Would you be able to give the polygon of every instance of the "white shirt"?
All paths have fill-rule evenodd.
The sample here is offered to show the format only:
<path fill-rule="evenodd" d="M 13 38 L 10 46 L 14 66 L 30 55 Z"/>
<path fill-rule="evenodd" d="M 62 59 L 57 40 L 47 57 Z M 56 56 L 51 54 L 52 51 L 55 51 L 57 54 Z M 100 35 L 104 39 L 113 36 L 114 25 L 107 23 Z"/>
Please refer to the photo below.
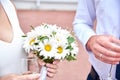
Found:
<path fill-rule="evenodd" d="M 78 0 L 78 6 L 74 22 L 73 21 L 74 30 L 76 34 L 76 35 L 80 41 L 81 41 L 84 46 L 85 46 L 88 40 L 92 35 L 101 34 L 109 34 L 115 36 L 117 38 L 119 38 L 120 36 L 120 0 Z M 101 80 L 104 79 L 102 80 L 107 80 L 107 78 L 110 68 L 111 65 L 106 63 L 104 63 L 95 58 L 93 54 L 91 53 L 93 52 L 89 52 L 89 60 L 90 62 L 94 67 L 100 77 Z M 95 32 L 94 32 L 92 28 L 93 28 L 93 22 L 96 18 L 97 20 L 96 34 Z M 112 69 L 112 76 L 114 80 L 115 78 L 116 66 L 114 64 L 114 67 Z"/>
<path fill-rule="evenodd" d="M 26 55 L 24 52 L 23 48 L 22 47 L 22 40 L 23 40 L 21 36 L 23 35 L 23 33 L 20 27 L 16 13 L 15 9 L 13 5 L 10 1 L 11 0 L 0 0 L 0 5 L 1 3 L 6 13 L 6 15 L 7 15 L 12 27 L 14 35 L 12 42 L 10 43 L 5 42 L 0 40 L 0 76 L 6 75 L 10 73 L 14 73 L 19 74 L 21 72 L 20 69 L 20 64 L 21 58 L 25 57 Z"/>

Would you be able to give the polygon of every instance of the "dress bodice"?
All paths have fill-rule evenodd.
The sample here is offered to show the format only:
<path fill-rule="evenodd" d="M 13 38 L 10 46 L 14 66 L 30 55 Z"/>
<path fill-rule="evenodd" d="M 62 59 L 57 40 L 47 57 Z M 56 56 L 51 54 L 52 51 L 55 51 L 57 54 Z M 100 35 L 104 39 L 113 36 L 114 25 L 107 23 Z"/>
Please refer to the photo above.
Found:
<path fill-rule="evenodd" d="M 21 58 L 25 57 L 26 55 L 22 47 L 22 37 L 20 37 L 24 34 L 23 33 L 20 27 L 16 12 L 14 7 L 10 0 L 0 0 L 0 2 L 2 5 L 4 9 L 9 20 L 13 30 L 14 36 L 13 34 L 13 39 L 11 43 L 8 43 L 0 40 L 0 76 L 5 75 L 11 73 L 18 73 L 19 75 L 20 71 L 20 62 Z"/>

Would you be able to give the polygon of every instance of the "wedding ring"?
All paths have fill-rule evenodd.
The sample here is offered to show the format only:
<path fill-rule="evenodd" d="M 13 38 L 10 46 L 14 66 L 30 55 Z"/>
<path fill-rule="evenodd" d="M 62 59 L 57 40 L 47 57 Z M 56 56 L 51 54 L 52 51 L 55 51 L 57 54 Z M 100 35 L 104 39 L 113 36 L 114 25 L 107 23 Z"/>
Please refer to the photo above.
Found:
<path fill-rule="evenodd" d="M 100 54 L 100 59 L 102 59 L 103 54 Z"/>

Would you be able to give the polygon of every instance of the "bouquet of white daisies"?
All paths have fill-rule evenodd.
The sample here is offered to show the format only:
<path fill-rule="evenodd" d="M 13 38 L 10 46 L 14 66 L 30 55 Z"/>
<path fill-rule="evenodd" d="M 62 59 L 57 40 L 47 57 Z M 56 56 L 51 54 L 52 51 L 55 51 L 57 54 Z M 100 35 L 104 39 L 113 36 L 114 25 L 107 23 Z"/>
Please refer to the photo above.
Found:
<path fill-rule="evenodd" d="M 37 57 L 41 59 L 47 63 L 52 63 L 53 61 L 57 59 L 58 60 L 66 60 L 70 61 L 72 60 L 76 60 L 76 55 L 78 52 L 78 48 L 75 37 L 68 30 L 64 29 L 63 29 L 60 27 L 56 25 L 44 24 L 41 25 L 34 28 L 32 28 L 32 30 L 25 35 L 24 34 L 25 39 L 23 47 L 27 53 L 30 53 L 31 52 L 38 56 Z"/>
<path fill-rule="evenodd" d="M 41 59 L 47 63 L 51 63 L 56 59 L 60 60 L 64 60 L 65 59 L 69 61 L 74 60 L 76 60 L 76 55 L 78 52 L 78 47 L 76 43 L 75 37 L 67 30 L 55 25 L 45 24 L 43 24 L 34 28 L 32 28 L 32 30 L 25 35 L 24 34 L 25 39 L 23 47 L 27 53 L 33 52 L 35 54 Z"/>

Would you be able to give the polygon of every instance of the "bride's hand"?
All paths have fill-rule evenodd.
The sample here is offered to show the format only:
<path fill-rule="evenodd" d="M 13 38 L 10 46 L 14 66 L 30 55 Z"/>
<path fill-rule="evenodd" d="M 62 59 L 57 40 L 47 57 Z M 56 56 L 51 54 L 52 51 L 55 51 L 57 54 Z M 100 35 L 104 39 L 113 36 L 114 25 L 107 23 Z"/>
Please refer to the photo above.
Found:
<path fill-rule="evenodd" d="M 5 76 L 0 77 L 0 80 L 38 80 L 40 78 L 40 74 L 31 74 L 19 75 L 14 74 L 10 74 Z"/>
<path fill-rule="evenodd" d="M 58 66 L 59 61 L 57 60 L 52 63 L 54 64 L 50 64 L 48 63 L 46 64 L 47 70 L 47 76 L 50 77 L 54 77 L 57 72 Z"/>
<path fill-rule="evenodd" d="M 57 60 L 56 60 L 52 63 L 54 64 L 47 63 L 47 64 L 43 61 L 39 59 L 38 60 L 40 67 L 40 68 L 45 65 L 47 68 L 47 76 L 52 78 L 53 77 L 54 77 L 56 73 L 58 68 L 58 63 L 61 61 Z M 27 56 L 30 57 L 36 57 L 36 55 L 34 55 L 31 53 Z"/>
<path fill-rule="evenodd" d="M 47 68 L 47 76 L 51 78 L 54 77 L 57 72 L 58 67 L 58 63 L 61 62 L 59 60 L 55 60 L 52 64 L 50 63 L 46 63 L 39 59 L 39 62 L 40 66 L 45 65 Z"/>

